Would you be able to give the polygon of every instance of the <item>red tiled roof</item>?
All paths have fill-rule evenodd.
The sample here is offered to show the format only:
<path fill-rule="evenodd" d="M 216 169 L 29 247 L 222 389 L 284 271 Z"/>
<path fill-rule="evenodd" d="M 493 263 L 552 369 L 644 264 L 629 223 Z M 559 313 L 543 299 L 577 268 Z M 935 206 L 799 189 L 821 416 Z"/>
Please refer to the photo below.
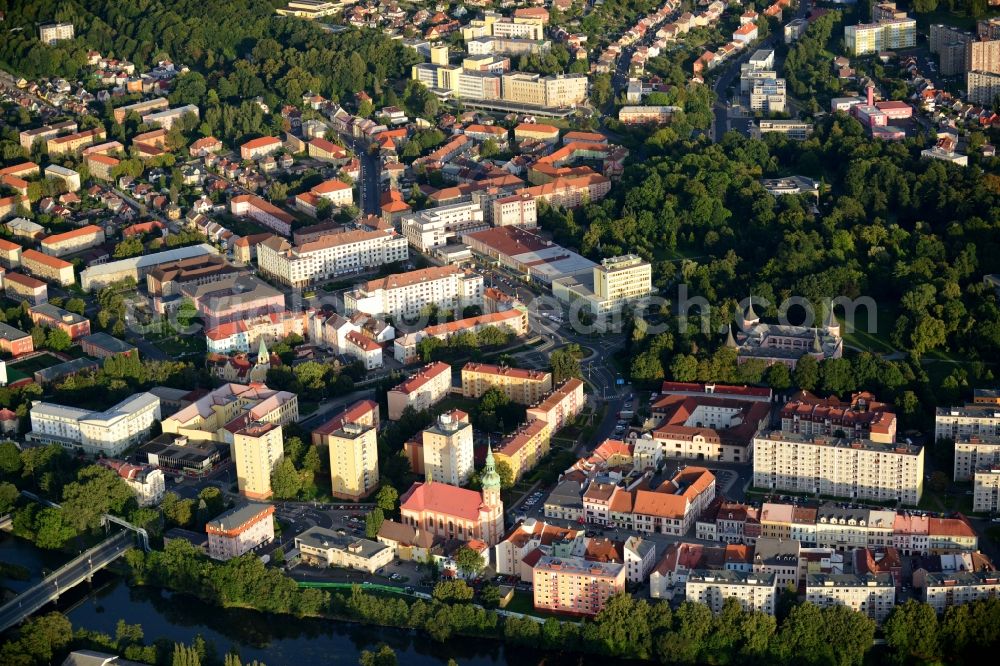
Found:
<path fill-rule="evenodd" d="M 457 517 L 467 520 L 478 520 L 482 498 L 479 492 L 469 490 L 443 483 L 437 482 L 424 483 L 416 482 L 400 499 L 400 511 L 429 512 Z"/>

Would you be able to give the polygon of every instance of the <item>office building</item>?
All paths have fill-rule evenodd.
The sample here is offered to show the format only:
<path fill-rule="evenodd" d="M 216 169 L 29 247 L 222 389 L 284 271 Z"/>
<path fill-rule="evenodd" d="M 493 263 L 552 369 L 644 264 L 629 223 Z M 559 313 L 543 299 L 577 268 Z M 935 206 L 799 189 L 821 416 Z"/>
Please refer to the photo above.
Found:
<path fill-rule="evenodd" d="M 822 608 L 837 606 L 844 606 L 868 616 L 880 624 L 884 621 L 895 605 L 895 587 L 891 573 L 858 575 L 854 574 L 809 574 L 806 578 L 806 600 Z"/>
<path fill-rule="evenodd" d="M 240 556 L 260 546 L 271 542 L 274 538 L 274 505 L 250 503 L 227 511 L 206 524 L 206 531 L 208 536 L 209 556 L 213 559 L 224 561 Z"/>
<path fill-rule="evenodd" d="M 483 230 L 490 226 L 485 222 L 483 210 L 478 203 L 466 202 L 431 208 L 401 217 L 400 225 L 402 232 L 411 246 L 421 252 L 428 253 L 437 248 L 458 240 L 466 233 Z"/>
<path fill-rule="evenodd" d="M 406 238 L 389 228 L 376 230 L 342 230 L 324 235 L 317 239 L 296 245 L 290 244 L 286 239 L 274 236 L 257 245 L 257 258 L 260 271 L 282 283 L 294 287 L 302 287 L 356 272 L 406 260 L 408 253 Z"/>
<path fill-rule="evenodd" d="M 421 315 L 428 306 L 435 306 L 439 311 L 458 312 L 470 305 L 483 306 L 483 276 L 452 266 L 421 269 L 405 273 L 395 274 L 369 281 L 364 285 L 343 295 L 346 313 L 364 312 L 371 315 L 398 318 L 413 318 Z"/>
<path fill-rule="evenodd" d="M 118 281 L 131 278 L 141 283 L 149 272 L 160 265 L 185 259 L 212 254 L 217 255 L 219 251 L 210 245 L 204 243 L 196 245 L 142 255 L 137 257 L 88 266 L 80 274 L 81 287 L 86 291 L 96 290 Z"/>
<path fill-rule="evenodd" d="M 294 393 L 273 390 L 262 384 L 245 385 L 228 382 L 163 420 L 162 425 L 163 432 L 189 436 L 193 439 L 205 439 L 231 443 L 233 431 L 255 423 L 273 423 L 279 425 L 288 425 L 298 419 L 298 398 Z"/>
<path fill-rule="evenodd" d="M 715 613 L 719 613 L 727 599 L 734 597 L 745 611 L 755 611 L 771 615 L 775 613 L 777 590 L 774 574 L 724 570 L 693 570 L 687 574 L 685 584 L 686 601 L 706 605 Z"/>
<path fill-rule="evenodd" d="M 450 365 L 439 361 L 426 365 L 414 375 L 389 391 L 387 395 L 388 409 L 388 419 L 393 420 L 399 420 L 407 407 L 411 408 L 418 412 L 426 410 L 439 402 L 450 392 L 452 383 L 452 370 Z"/>
<path fill-rule="evenodd" d="M 542 556 L 534 566 L 532 577 L 534 608 L 539 610 L 592 617 L 599 613 L 612 595 L 625 590 L 626 570 L 622 563 L 588 561 L 581 557 L 564 557 Z"/>
<path fill-rule="evenodd" d="M 871 440 L 802 435 L 778 432 L 761 432 L 753 441 L 754 487 L 873 501 L 896 501 L 915 506 L 921 498 L 924 478 L 924 450 L 920 446 L 902 443 L 878 443 Z"/>
<path fill-rule="evenodd" d="M 478 398 L 492 388 L 497 388 L 512 401 L 525 405 L 532 405 L 538 402 L 552 390 L 552 373 L 542 371 L 470 362 L 462 368 L 462 395 L 468 398 Z"/>
<path fill-rule="evenodd" d="M 31 441 L 45 443 L 57 443 L 70 450 L 79 450 L 89 455 L 120 456 L 126 449 L 141 442 L 161 415 L 159 398 L 150 393 L 138 393 L 103 411 L 95 411 L 38 401 L 33 402 L 30 413 L 32 431 L 26 437 Z"/>
<path fill-rule="evenodd" d="M 634 303 L 650 295 L 653 290 L 651 278 L 651 264 L 636 255 L 625 255 L 602 259 L 600 265 L 594 266 L 588 280 L 586 274 L 554 280 L 552 284 L 553 295 L 557 298 L 571 304 L 581 300 L 584 309 L 597 316 L 619 311 L 628 304 Z"/>
<path fill-rule="evenodd" d="M 795 120 L 760 120 L 751 126 L 751 138 L 761 139 L 763 135 L 771 133 L 783 134 L 790 139 L 797 140 L 804 140 L 811 135 L 813 127 L 812 123 Z"/>
<path fill-rule="evenodd" d="M 394 560 L 394 549 L 380 542 L 348 535 L 344 535 L 330 529 L 314 526 L 295 537 L 295 547 L 306 564 L 323 567 L 335 567 L 367 572 L 371 575 Z"/>

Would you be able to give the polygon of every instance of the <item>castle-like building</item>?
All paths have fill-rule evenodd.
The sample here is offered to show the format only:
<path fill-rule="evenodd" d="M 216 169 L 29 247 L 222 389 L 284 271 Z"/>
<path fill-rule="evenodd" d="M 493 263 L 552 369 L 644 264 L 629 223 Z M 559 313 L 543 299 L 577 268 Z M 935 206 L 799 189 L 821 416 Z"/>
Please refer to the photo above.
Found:
<path fill-rule="evenodd" d="M 782 363 L 793 369 L 802 357 L 808 355 L 818 360 L 843 357 L 843 343 L 839 324 L 830 306 L 823 327 L 810 327 L 762 323 L 755 312 L 751 301 L 743 314 L 739 332 L 734 336 L 732 327 L 728 327 L 726 346 L 737 350 L 739 364 L 754 359 L 760 359 L 770 366 L 776 363 Z"/>

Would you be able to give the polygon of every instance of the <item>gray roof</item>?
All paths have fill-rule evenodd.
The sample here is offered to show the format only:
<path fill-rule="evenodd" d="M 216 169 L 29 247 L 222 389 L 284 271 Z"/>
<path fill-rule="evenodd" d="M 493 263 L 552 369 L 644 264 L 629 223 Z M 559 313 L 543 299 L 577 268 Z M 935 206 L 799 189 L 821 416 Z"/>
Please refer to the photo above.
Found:
<path fill-rule="evenodd" d="M 217 250 L 210 245 L 204 243 L 196 245 L 183 247 L 91 266 L 83 270 L 80 275 L 82 284 L 86 284 L 90 281 L 100 276 L 112 274 L 127 270 L 137 270 L 159 265 L 163 263 L 209 254 L 218 254 Z"/>
<path fill-rule="evenodd" d="M 28 334 L 6 323 L 0 322 L 0 339 L 9 340 L 18 340 L 28 336 Z"/>
<path fill-rule="evenodd" d="M 349 551 L 355 555 L 368 559 L 389 547 L 382 543 L 349 535 L 342 535 L 332 530 L 316 526 L 309 529 L 296 537 L 296 543 L 319 549 L 326 548 L 342 551 Z"/>
<path fill-rule="evenodd" d="M 798 540 L 770 538 L 758 538 L 755 545 L 754 556 L 754 562 L 758 563 L 778 565 L 786 565 L 793 564 L 797 567 L 800 549 L 800 544 Z"/>
<path fill-rule="evenodd" d="M 243 525 L 264 511 L 271 507 L 271 505 L 260 503 L 248 503 L 241 506 L 235 507 L 221 514 L 214 519 L 208 522 L 206 526 L 210 526 L 223 531 L 234 529 Z"/>
<path fill-rule="evenodd" d="M 127 343 L 104 332 L 97 332 L 80 338 L 80 342 L 85 342 L 101 349 L 114 353 L 124 353 L 137 349 L 134 345 Z"/>
<path fill-rule="evenodd" d="M 63 666 L 143 666 L 138 662 L 122 659 L 115 655 L 89 650 L 78 650 L 70 653 L 62 663 Z"/>
<path fill-rule="evenodd" d="M 77 324 L 87 321 L 87 318 L 79 314 L 74 313 L 49 303 L 44 303 L 30 307 L 31 312 L 38 313 L 50 318 L 62 321 L 68 324 Z"/>
<path fill-rule="evenodd" d="M 84 357 L 71 360 L 38 370 L 34 374 L 36 381 L 40 381 L 40 383 L 49 383 L 63 377 L 86 370 L 97 370 L 99 366 L 96 362 L 88 358 Z"/>
<path fill-rule="evenodd" d="M 807 574 L 806 583 L 807 588 L 814 587 L 894 587 L 894 581 L 891 574 L 887 573 L 859 575 L 849 574 Z"/>
<path fill-rule="evenodd" d="M 686 578 L 690 582 L 716 582 L 728 584 L 737 584 L 756 585 L 768 587 L 774 587 L 776 574 L 772 573 L 725 570 L 691 570 Z"/>
<path fill-rule="evenodd" d="M 583 508 L 581 484 L 571 479 L 565 479 L 557 485 L 555 489 L 549 494 L 544 503 L 546 505 L 552 505 L 569 508 Z"/>

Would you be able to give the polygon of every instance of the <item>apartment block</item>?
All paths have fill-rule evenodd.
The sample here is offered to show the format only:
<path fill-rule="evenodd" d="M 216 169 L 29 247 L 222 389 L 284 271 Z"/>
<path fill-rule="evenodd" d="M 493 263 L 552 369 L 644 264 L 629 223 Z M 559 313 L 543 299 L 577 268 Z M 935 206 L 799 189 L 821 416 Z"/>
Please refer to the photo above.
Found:
<path fill-rule="evenodd" d="M 78 131 L 78 125 L 76 121 L 70 120 L 50 125 L 46 125 L 38 128 L 23 130 L 19 132 L 19 141 L 22 148 L 29 151 L 31 150 L 36 140 L 45 143 L 50 139 L 55 137 L 63 133 L 70 134 L 74 133 Z"/>
<path fill-rule="evenodd" d="M 519 193 L 495 199 L 490 202 L 490 211 L 489 220 L 493 226 L 506 226 L 511 225 L 534 229 L 537 225 L 537 207 L 535 199 L 528 192 Z"/>
<path fill-rule="evenodd" d="M 473 431 L 468 414 L 459 410 L 454 410 L 440 415 L 434 424 L 423 430 L 421 438 L 422 470 L 427 479 L 457 486 L 465 485 L 474 472 L 473 439 Z"/>
<path fill-rule="evenodd" d="M 70 450 L 79 450 L 89 455 L 119 456 L 128 448 L 142 442 L 161 415 L 159 398 L 150 393 L 138 393 L 107 409 L 99 412 L 40 401 L 33 402 L 30 413 L 32 431 L 26 437 L 31 441 L 46 443 L 57 443 Z"/>
<path fill-rule="evenodd" d="M 967 94 L 968 100 L 973 103 L 984 105 L 991 105 L 1000 94 L 1000 74 L 987 72 L 971 71 L 966 74 Z"/>
<path fill-rule="evenodd" d="M 792 433 L 770 432 L 753 437 L 754 487 L 865 500 L 898 501 L 915 506 L 921 497 L 924 477 L 924 451 L 922 447 L 903 443 L 883 444 L 865 440 L 798 435 Z"/>
<path fill-rule="evenodd" d="M 60 257 L 78 252 L 103 244 L 105 240 L 105 234 L 102 228 L 95 225 L 88 225 L 67 232 L 51 235 L 43 239 L 39 246 L 43 253 L 55 257 Z"/>
<path fill-rule="evenodd" d="M 35 277 L 64 286 L 74 284 L 76 280 L 73 266 L 70 262 L 30 249 L 25 249 L 21 255 L 21 266 L 26 272 Z"/>
<path fill-rule="evenodd" d="M 233 432 L 245 426 L 257 423 L 274 423 L 278 425 L 286 425 L 298 420 L 298 397 L 291 392 L 273 390 L 262 384 L 246 385 L 228 382 L 162 420 L 162 432 L 187 436 L 193 439 L 202 439 L 231 443 Z"/>
<path fill-rule="evenodd" d="M 280 237 L 274 236 L 257 245 L 257 262 L 261 272 L 284 284 L 294 287 L 302 287 L 352 273 L 406 260 L 408 256 L 407 240 L 393 229 L 367 230 L 347 230 L 326 234 L 315 240 L 295 245 Z"/>
<path fill-rule="evenodd" d="M 535 467 L 549 451 L 552 428 L 547 422 L 539 420 L 532 420 L 518 428 L 515 432 L 503 439 L 494 454 L 497 461 L 504 461 L 510 466 L 515 480 L 519 480 L 523 475 Z"/>
<path fill-rule="evenodd" d="M 938 614 L 942 614 L 948 607 L 967 604 L 975 601 L 992 599 L 1000 595 L 1000 571 L 959 571 L 952 573 L 927 573 L 923 592 L 924 602 L 931 606 Z"/>
<path fill-rule="evenodd" d="M 3 280 L 4 291 L 8 299 L 20 302 L 26 302 L 33 305 L 47 302 L 47 284 L 33 277 L 16 272 L 5 273 Z"/>
<path fill-rule="evenodd" d="M 576 378 L 570 378 L 565 381 L 537 404 L 529 408 L 526 413 L 527 418 L 540 420 L 549 423 L 553 434 L 570 423 L 582 410 L 586 404 L 583 381 Z"/>
<path fill-rule="evenodd" d="M 77 152 L 90 145 L 106 139 L 106 131 L 101 127 L 71 134 L 56 136 L 47 140 L 46 144 L 47 150 L 50 156 L 57 156 Z"/>
<path fill-rule="evenodd" d="M 442 399 L 450 392 L 452 384 L 452 369 L 448 364 L 441 362 L 434 362 L 424 367 L 414 375 L 391 390 L 387 393 L 388 411 L 388 419 L 393 420 L 399 420 L 407 407 L 411 407 L 416 411 L 425 411 Z"/>
<path fill-rule="evenodd" d="M 122 124 L 125 120 L 129 113 L 133 112 L 142 117 L 152 113 L 165 110 L 169 108 L 169 102 L 166 98 L 159 97 L 115 108 L 113 114 L 115 122 Z"/>
<path fill-rule="evenodd" d="M 364 423 L 345 422 L 337 429 L 323 437 L 329 448 L 329 458 L 331 474 L 332 495 L 337 498 L 356 501 L 371 494 L 378 487 L 379 475 L 377 443 L 375 427 Z"/>
<path fill-rule="evenodd" d="M 478 203 L 466 202 L 449 205 L 440 206 L 419 211 L 401 218 L 400 227 L 409 244 L 420 252 L 428 253 L 435 249 L 458 239 L 465 233 L 483 230 L 489 226 L 484 219 L 484 212 Z"/>
<path fill-rule="evenodd" d="M 898 18 L 882 21 L 877 23 L 848 26 L 844 27 L 844 40 L 848 51 L 855 55 L 861 55 L 883 51 L 910 48 L 915 47 L 916 37 L 916 20 L 908 18 Z"/>
<path fill-rule="evenodd" d="M 74 23 L 55 23 L 53 24 L 47 24 L 39 26 L 39 37 L 41 42 L 50 46 L 54 45 L 60 41 L 73 39 L 75 35 Z"/>
<path fill-rule="evenodd" d="M 974 40 L 966 44 L 965 55 L 966 53 L 965 71 L 979 71 L 993 73 L 1000 73 L 1000 40 Z"/>
<path fill-rule="evenodd" d="M 239 217 L 249 217 L 280 234 L 286 236 L 291 235 L 291 227 L 294 221 L 294 217 L 270 203 L 254 195 L 239 195 L 230 199 L 230 210 L 233 215 Z"/>
<path fill-rule="evenodd" d="M 223 561 L 238 557 L 260 546 L 270 542 L 274 539 L 274 506 L 260 503 L 250 503 L 227 511 L 205 524 L 208 537 L 208 553 L 211 558 Z"/>
<path fill-rule="evenodd" d="M 232 434 L 232 453 L 236 466 L 238 487 L 241 494 L 250 499 L 261 500 L 270 498 L 273 494 L 270 477 L 283 458 L 283 434 L 281 426 L 272 422 L 248 421 L 239 425 Z"/>
<path fill-rule="evenodd" d="M 992 465 L 976 469 L 973 478 L 973 512 L 994 513 L 1000 512 L 1000 466 Z"/>
<path fill-rule="evenodd" d="M 470 362 L 462 368 L 462 395 L 468 398 L 478 398 L 492 388 L 499 388 L 511 401 L 526 405 L 531 405 L 537 403 L 552 390 L 552 376 L 549 372 Z"/>
<path fill-rule="evenodd" d="M 9 354 L 15 357 L 33 352 L 34 351 L 33 340 L 32 336 L 28 333 L 22 331 L 4 322 L 0 322 L 0 350 Z"/>
<path fill-rule="evenodd" d="M 44 178 L 60 182 L 67 192 L 76 192 L 80 190 L 81 185 L 80 174 L 75 170 L 56 164 L 51 164 L 45 167 L 44 174 Z"/>
<path fill-rule="evenodd" d="M 199 107 L 192 104 L 188 104 L 183 106 L 150 113 L 143 116 L 143 123 L 151 126 L 160 128 L 164 130 L 170 130 L 173 125 L 181 120 L 188 115 L 192 115 L 196 118 L 200 117 Z"/>
<path fill-rule="evenodd" d="M 777 591 L 774 574 L 724 570 L 693 570 L 687 574 L 685 585 L 685 596 L 687 601 L 706 605 L 715 613 L 720 613 L 727 598 L 735 598 L 746 611 L 756 611 L 771 615 L 775 614 Z"/>
<path fill-rule="evenodd" d="M 935 415 L 935 439 L 948 439 L 957 440 L 963 437 L 1000 437 L 1000 405 L 978 402 L 972 402 L 962 406 L 938 408 Z"/>
<path fill-rule="evenodd" d="M 420 315 L 429 306 L 435 306 L 440 311 L 458 312 L 470 305 L 483 306 L 483 276 L 452 266 L 422 269 L 371 280 L 360 288 L 344 293 L 344 309 L 349 313 L 362 312 L 377 316 L 414 318 Z"/>
<path fill-rule="evenodd" d="M 533 596 L 535 609 L 584 616 L 594 616 L 598 614 L 611 596 L 625 590 L 626 572 L 625 564 L 613 563 L 591 562 L 578 557 L 561 557 L 542 556 L 533 567 Z"/>
<path fill-rule="evenodd" d="M 866 615 L 880 624 L 884 621 L 895 605 L 895 586 L 891 573 L 858 575 L 852 574 L 809 574 L 806 578 L 806 600 L 822 608 L 841 605 Z"/>

